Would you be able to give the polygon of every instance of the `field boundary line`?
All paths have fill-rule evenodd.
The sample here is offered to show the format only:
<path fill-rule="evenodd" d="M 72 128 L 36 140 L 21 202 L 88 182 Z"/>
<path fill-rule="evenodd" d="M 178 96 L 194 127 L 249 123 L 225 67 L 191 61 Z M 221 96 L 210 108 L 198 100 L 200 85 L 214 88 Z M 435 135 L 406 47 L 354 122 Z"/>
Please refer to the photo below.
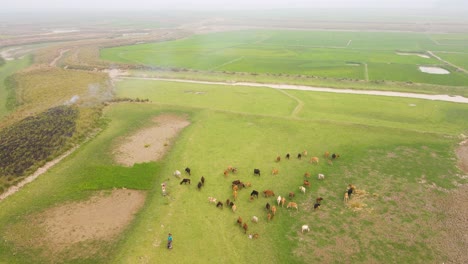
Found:
<path fill-rule="evenodd" d="M 342 89 L 337 88 L 319 87 L 301 85 L 279 84 L 264 83 L 244 82 L 224 82 L 204 81 L 185 79 L 162 78 L 150 77 L 125 77 L 121 76 L 120 79 L 127 79 L 163 81 L 174 82 L 192 83 L 199 84 L 216 85 L 239 86 L 258 87 L 291 90 L 299 90 L 315 92 L 323 92 L 347 94 L 368 95 L 413 98 L 418 99 L 442 101 L 468 104 L 468 98 L 459 95 L 455 96 L 445 95 L 441 94 L 437 95 L 423 94 L 403 92 L 388 91 L 370 90 Z"/>
<path fill-rule="evenodd" d="M 297 105 L 294 109 L 291 114 L 291 117 L 296 118 L 297 118 L 297 114 L 302 110 L 304 106 L 304 102 L 298 98 L 286 92 L 285 90 L 279 89 L 280 92 L 293 99 L 296 100 L 297 104 Z"/>
<path fill-rule="evenodd" d="M 209 70 L 211 71 L 227 65 L 238 61 L 243 59 L 244 57 L 245 56 L 241 56 L 241 57 L 231 60 L 220 65 L 214 67 L 210 69 Z"/>
<path fill-rule="evenodd" d="M 364 75 L 366 81 L 369 81 L 368 66 L 368 64 L 366 63 L 364 63 L 364 73 L 365 77 Z"/>
<path fill-rule="evenodd" d="M 467 74 L 468 74 L 468 70 L 465 69 L 452 63 L 447 61 L 436 55 L 431 51 L 427 51 L 429 55 L 430 54 L 433 57 L 440 61 L 457 69 Z"/>

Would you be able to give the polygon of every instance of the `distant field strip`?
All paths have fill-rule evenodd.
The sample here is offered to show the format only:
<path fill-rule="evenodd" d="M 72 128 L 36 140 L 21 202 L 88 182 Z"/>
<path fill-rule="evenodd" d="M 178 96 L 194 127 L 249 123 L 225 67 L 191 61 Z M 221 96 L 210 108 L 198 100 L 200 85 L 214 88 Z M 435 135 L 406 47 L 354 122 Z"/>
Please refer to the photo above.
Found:
<path fill-rule="evenodd" d="M 101 56 L 105 60 L 137 63 L 150 66 L 216 71 L 239 72 L 270 74 L 287 74 L 371 81 L 390 81 L 434 84 L 438 85 L 467 86 L 468 80 L 466 73 L 449 68 L 451 74 L 442 76 L 420 72 L 419 65 L 438 67 L 441 61 L 434 57 L 426 58 L 419 56 L 404 56 L 400 54 L 422 54 L 429 50 L 435 52 L 468 52 L 468 34 L 445 34 L 441 35 L 417 33 L 373 32 L 304 31 L 270 30 L 245 30 L 241 31 L 224 32 L 196 35 L 186 39 L 172 41 L 102 49 Z M 366 74 L 364 67 L 354 67 L 358 64 L 366 64 L 371 74 Z M 455 65 L 462 66 L 447 60 Z"/>
<path fill-rule="evenodd" d="M 467 58 L 468 60 L 468 55 L 466 54 L 456 54 L 458 55 L 450 54 L 445 54 L 437 55 L 430 51 L 428 51 L 429 54 L 440 61 L 449 65 L 463 72 L 468 74 L 468 63 Z M 440 56 L 443 56 L 447 58 L 445 59 L 441 58 Z M 457 63 L 458 65 L 454 64 Z M 447 61 L 450 60 L 452 61 Z"/>
<path fill-rule="evenodd" d="M 121 77 L 121 79 L 128 80 L 134 79 L 135 80 L 150 80 L 163 81 L 187 83 L 205 84 L 214 85 L 242 86 L 259 87 L 265 87 L 277 89 L 296 90 L 326 92 L 335 93 L 368 95 L 385 96 L 396 97 L 413 98 L 429 100 L 434 100 L 461 103 L 468 103 L 468 98 L 460 96 L 438 95 L 432 95 L 409 93 L 385 91 L 361 90 L 343 89 L 339 89 L 298 85 L 276 84 L 259 83 L 241 82 L 237 82 L 233 83 L 229 82 L 217 82 L 201 81 L 182 79 L 149 78 L 139 77 Z"/>

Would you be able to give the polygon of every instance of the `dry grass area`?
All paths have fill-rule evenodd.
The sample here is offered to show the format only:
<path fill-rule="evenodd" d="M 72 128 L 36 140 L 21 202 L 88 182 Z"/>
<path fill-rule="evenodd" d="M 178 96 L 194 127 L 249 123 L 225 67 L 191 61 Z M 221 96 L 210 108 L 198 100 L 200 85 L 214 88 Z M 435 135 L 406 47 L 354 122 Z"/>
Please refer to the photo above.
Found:
<path fill-rule="evenodd" d="M 140 163 L 152 161 L 156 161 L 162 157 L 165 153 L 172 140 L 178 133 L 181 129 L 189 125 L 189 122 L 183 117 L 175 115 L 166 114 L 155 117 L 153 120 L 154 125 L 145 129 L 138 131 L 133 135 L 122 140 L 121 143 L 114 152 L 115 160 L 120 164 L 127 166 L 132 166 L 136 163 Z"/>

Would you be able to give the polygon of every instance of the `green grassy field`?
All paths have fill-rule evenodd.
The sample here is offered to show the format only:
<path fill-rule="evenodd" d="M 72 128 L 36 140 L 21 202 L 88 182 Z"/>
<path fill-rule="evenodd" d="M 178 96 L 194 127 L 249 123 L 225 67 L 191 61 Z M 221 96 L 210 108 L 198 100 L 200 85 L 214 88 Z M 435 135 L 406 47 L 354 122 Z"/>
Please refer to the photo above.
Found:
<path fill-rule="evenodd" d="M 226 32 L 198 35 L 185 39 L 159 43 L 152 43 L 103 49 L 101 51 L 101 58 L 105 60 L 167 68 L 185 68 L 205 71 L 262 73 L 267 74 L 289 74 L 372 81 L 391 81 L 423 83 L 456 86 L 466 86 L 468 82 L 467 74 L 457 72 L 451 67 L 432 57 L 424 58 L 416 54 L 424 54 L 428 51 L 445 51 L 468 52 L 465 35 L 456 34 L 445 36 L 414 33 L 311 31 L 291 31 L 252 30 L 246 31 Z M 420 66 L 441 66 L 448 69 L 452 74 L 445 76 L 427 74 L 418 71 Z M 396 53 L 409 53 L 415 55 L 400 55 Z"/>
<path fill-rule="evenodd" d="M 5 82 L 5 81 L 7 77 L 24 68 L 25 68 L 31 64 L 31 59 L 29 57 L 18 60 L 10 61 L 9 61 L 5 64 L 1 66 L 0 67 L 0 120 L 5 116 L 12 110 L 7 110 L 6 104 L 8 96 L 8 93 L 6 89 Z"/>
<path fill-rule="evenodd" d="M 29 263 L 32 258 L 38 263 L 129 263 L 167 261 L 175 263 L 248 263 L 314 263 L 373 262 L 412 263 L 442 262 L 447 260 L 447 255 L 439 246 L 439 238 L 444 231 L 433 227 L 445 218 L 442 212 L 425 208 L 448 194 L 429 187 L 433 183 L 442 188 L 450 190 L 467 181 L 458 177 L 453 150 L 458 141 L 458 135 L 467 131 L 467 105 L 382 97 L 343 95 L 297 91 L 282 91 L 264 88 L 233 87 L 149 81 L 123 81 L 117 83 L 116 96 L 148 98 L 154 103 L 144 104 L 121 103 L 108 106 L 105 111 L 103 131 L 55 167 L 13 196 L 0 203 L 0 232 L 5 239 L 0 240 L 0 263 Z M 66 202 L 85 199 L 100 190 L 112 190 L 115 186 L 147 191 L 146 203 L 129 227 L 118 237 L 109 242 L 92 241 L 74 246 L 59 256 L 48 255 L 44 245 L 27 242 L 36 240 L 40 230 L 28 223 L 34 214 Z M 112 153 L 120 138 L 148 126 L 151 117 L 167 112 L 188 115 L 191 123 L 181 134 L 163 161 L 139 164 L 128 168 L 114 164 Z M 284 196 L 294 190 L 299 211 L 280 207 L 272 222 L 267 222 L 265 204 L 275 202 L 273 198 L 260 197 L 252 202 L 247 198 L 253 189 L 260 191 L 271 189 L 278 195 Z M 236 179 L 253 183 L 251 188 L 239 191 L 236 214 L 226 208 L 220 210 L 206 200 L 209 195 L 222 201 L 231 197 L 231 181 Z M 343 206 L 342 197 L 348 183 L 369 193 L 363 210 L 355 212 Z M 318 165 L 309 164 L 308 158 L 274 161 L 275 157 L 289 152 L 294 156 L 303 150 L 308 150 L 310 156 L 322 157 L 325 151 L 340 153 L 341 157 L 330 166 L 322 160 Z M 171 175 L 174 170 L 187 167 L 191 167 L 193 184 L 203 175 L 206 179 L 205 187 L 199 192 L 194 185 L 182 185 Z M 248 221 L 254 214 L 260 218 L 258 225 L 249 222 L 249 232 L 261 235 L 258 240 L 249 240 L 235 221 L 239 215 Z M 298 186 L 302 185 L 303 175 L 307 170 L 312 174 L 311 187 L 305 195 L 299 193 Z M 170 252 L 164 247 L 168 231 L 174 234 L 174 249 Z M 225 177 L 222 172 L 229 164 L 239 169 L 238 175 Z M 325 198 L 319 211 L 313 211 L 313 203 L 318 195 Z M 161 196 L 160 185 L 167 182 L 169 195 Z M 311 231 L 305 234 L 300 233 L 301 224 L 309 224 Z M 254 167 L 262 170 L 262 177 L 251 175 Z M 325 181 L 317 181 L 316 173 L 325 173 Z M 274 176 L 269 173 L 273 167 L 280 169 L 279 175 Z M 91 246 L 98 249 L 84 253 Z M 420 183 L 423 178 L 428 184 Z"/>

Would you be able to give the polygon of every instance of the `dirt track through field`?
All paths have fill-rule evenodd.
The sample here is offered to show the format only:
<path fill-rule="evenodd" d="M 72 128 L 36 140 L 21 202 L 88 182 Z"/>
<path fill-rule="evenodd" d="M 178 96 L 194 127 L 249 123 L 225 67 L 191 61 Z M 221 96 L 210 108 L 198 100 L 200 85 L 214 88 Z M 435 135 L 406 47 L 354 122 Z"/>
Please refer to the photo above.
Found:
<path fill-rule="evenodd" d="M 468 103 L 468 98 L 460 96 L 440 95 L 433 95 L 410 93 L 387 91 L 365 90 L 341 89 L 320 87 L 316 87 L 300 85 L 276 84 L 244 82 L 218 82 L 202 81 L 182 79 L 158 78 L 136 77 L 119 77 L 122 79 L 135 79 L 148 80 L 165 81 L 176 82 L 191 83 L 213 85 L 243 86 L 254 87 L 261 87 L 277 89 L 292 90 L 301 90 L 306 91 L 325 92 L 334 93 L 351 94 L 366 95 L 385 96 L 396 97 L 411 98 L 429 100 L 433 100 L 450 102 L 461 103 Z"/>

